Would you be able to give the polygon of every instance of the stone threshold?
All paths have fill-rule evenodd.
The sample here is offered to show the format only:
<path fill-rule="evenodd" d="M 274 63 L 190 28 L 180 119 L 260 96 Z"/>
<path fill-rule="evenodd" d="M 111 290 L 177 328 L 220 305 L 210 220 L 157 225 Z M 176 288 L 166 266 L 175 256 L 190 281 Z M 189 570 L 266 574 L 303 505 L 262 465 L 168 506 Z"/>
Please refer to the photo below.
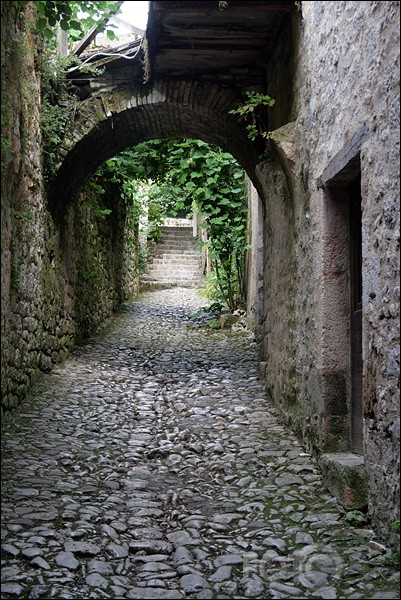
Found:
<path fill-rule="evenodd" d="M 365 471 L 364 457 L 351 453 L 327 453 L 320 456 L 319 461 L 325 484 L 331 493 L 335 495 L 342 506 L 349 510 L 364 510 L 367 506 L 367 491 L 368 493 L 366 470 Z"/>

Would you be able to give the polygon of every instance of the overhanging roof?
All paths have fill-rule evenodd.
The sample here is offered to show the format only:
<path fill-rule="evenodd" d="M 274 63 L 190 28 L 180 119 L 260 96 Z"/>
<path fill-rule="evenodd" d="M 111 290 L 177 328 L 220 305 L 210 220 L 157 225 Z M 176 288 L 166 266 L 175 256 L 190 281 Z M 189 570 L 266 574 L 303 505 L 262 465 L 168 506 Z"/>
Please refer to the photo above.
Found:
<path fill-rule="evenodd" d="M 192 79 L 231 83 L 240 88 L 251 85 L 254 90 L 259 84 L 262 89 L 265 84 L 265 68 L 267 59 L 272 51 L 284 21 L 293 6 L 293 1 L 237 1 L 229 0 L 223 3 L 216 0 L 196 1 L 150 1 L 148 27 L 146 32 L 148 69 L 151 78 Z"/>

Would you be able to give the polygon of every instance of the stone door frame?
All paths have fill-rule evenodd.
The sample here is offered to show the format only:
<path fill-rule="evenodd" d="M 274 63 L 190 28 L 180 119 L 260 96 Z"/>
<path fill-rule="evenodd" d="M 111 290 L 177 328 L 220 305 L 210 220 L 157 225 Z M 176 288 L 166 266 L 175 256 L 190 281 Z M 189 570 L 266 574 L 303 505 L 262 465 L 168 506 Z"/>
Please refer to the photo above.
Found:
<path fill-rule="evenodd" d="M 366 138 L 367 129 L 364 123 L 334 158 L 327 165 L 317 183 L 321 191 L 321 246 L 322 258 L 320 278 L 321 290 L 320 314 L 321 354 L 320 373 L 321 385 L 320 416 L 322 451 L 327 452 L 352 452 L 363 455 L 363 427 L 362 398 L 356 412 L 353 397 L 356 388 L 353 361 L 353 341 L 351 314 L 353 303 L 353 291 L 351 283 L 352 251 L 350 224 L 351 220 L 350 195 L 352 183 L 362 176 L 360 157 L 362 144 Z M 358 385 L 362 388 L 362 379 Z M 364 332 L 360 331 L 361 339 Z"/>

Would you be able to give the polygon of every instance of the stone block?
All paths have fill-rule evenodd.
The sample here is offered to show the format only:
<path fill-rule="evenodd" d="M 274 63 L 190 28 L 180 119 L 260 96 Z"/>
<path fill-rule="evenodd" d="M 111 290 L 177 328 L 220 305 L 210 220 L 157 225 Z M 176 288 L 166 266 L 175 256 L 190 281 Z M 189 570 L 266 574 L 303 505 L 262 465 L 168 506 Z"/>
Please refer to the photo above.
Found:
<path fill-rule="evenodd" d="M 367 480 L 363 456 L 361 456 L 351 453 L 327 453 L 320 456 L 320 466 L 322 470 L 324 481 L 330 492 L 334 494 L 342 506 L 349 510 L 363 510 L 367 505 Z"/>
<path fill-rule="evenodd" d="M 237 323 L 239 319 L 239 317 L 235 315 L 227 313 L 228 314 L 224 314 L 220 315 L 220 324 L 222 329 L 230 329 L 233 325 Z"/>

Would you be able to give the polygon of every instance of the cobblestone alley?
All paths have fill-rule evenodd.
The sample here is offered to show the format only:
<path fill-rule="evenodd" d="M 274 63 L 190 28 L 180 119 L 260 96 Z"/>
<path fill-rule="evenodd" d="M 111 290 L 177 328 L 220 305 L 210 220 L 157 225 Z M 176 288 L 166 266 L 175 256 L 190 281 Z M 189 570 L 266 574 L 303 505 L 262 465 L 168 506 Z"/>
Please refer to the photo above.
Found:
<path fill-rule="evenodd" d="M 177 289 L 144 293 L 139 300 L 125 305 L 103 333 L 77 349 L 65 363 L 43 378 L 3 434 L 2 598 L 202 598 L 399 598 L 397 574 L 384 547 L 378 543 L 368 526 L 354 524 L 324 488 L 316 465 L 266 400 L 253 341 L 248 332 L 226 333 L 191 326 L 190 315 L 207 302 L 193 290 Z"/>

